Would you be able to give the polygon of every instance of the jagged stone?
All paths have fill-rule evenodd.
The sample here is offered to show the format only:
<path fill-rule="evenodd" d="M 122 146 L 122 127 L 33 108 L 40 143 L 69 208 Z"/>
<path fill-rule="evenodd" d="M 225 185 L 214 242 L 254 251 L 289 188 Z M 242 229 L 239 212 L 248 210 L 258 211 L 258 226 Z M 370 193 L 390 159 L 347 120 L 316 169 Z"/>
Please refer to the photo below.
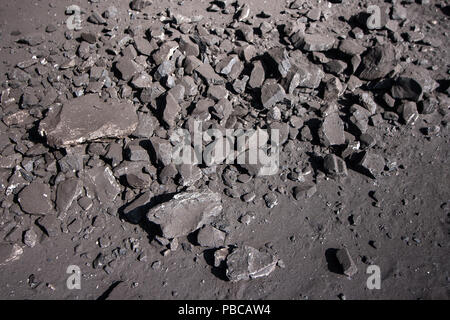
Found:
<path fill-rule="evenodd" d="M 264 108 L 268 109 L 274 106 L 277 102 L 282 101 L 285 97 L 286 95 L 284 90 L 283 87 L 274 81 L 266 81 L 263 86 L 261 90 L 261 101 Z"/>
<path fill-rule="evenodd" d="M 176 194 L 172 199 L 156 206 L 150 209 L 147 214 L 147 219 L 152 222 L 160 226 L 163 236 L 168 239 L 185 236 L 201 227 L 211 221 L 211 219 L 221 213 L 222 209 L 221 198 L 220 194 L 213 192 L 207 188 L 199 191 L 189 191 Z"/>
<path fill-rule="evenodd" d="M 337 112 L 335 112 L 325 117 L 319 130 L 319 136 L 321 143 L 326 146 L 341 145 L 345 143 L 344 126 L 343 122 L 339 116 Z"/>
<path fill-rule="evenodd" d="M 138 122 L 138 118 L 133 105 L 126 103 L 103 102 L 97 95 L 86 95 L 66 102 L 62 107 L 51 108 L 46 118 L 42 120 L 39 126 L 39 131 L 42 136 L 46 136 L 48 145 L 55 147 L 61 147 L 78 144 L 102 138 L 119 138 L 130 134 L 137 128 Z"/>
<path fill-rule="evenodd" d="M 324 168 L 327 174 L 332 177 L 342 177 L 347 176 L 347 167 L 345 161 L 337 156 L 332 154 L 328 154 L 324 159 Z"/>
<path fill-rule="evenodd" d="M 359 161 L 358 166 L 360 167 L 361 171 L 368 175 L 370 177 L 374 179 L 375 179 L 383 172 L 385 165 L 385 161 L 383 157 L 377 154 L 371 153 L 367 151 L 363 153 L 363 155 L 361 160 Z"/>
<path fill-rule="evenodd" d="M 57 188 L 56 199 L 56 207 L 58 211 L 58 215 L 66 212 L 72 204 L 75 199 L 81 194 L 82 190 L 82 180 L 75 178 L 71 178 L 60 182 Z"/>
<path fill-rule="evenodd" d="M 390 44 L 385 44 L 383 45 L 378 45 L 367 50 L 365 55 L 362 58 L 360 69 L 359 77 L 364 80 L 374 80 L 378 79 L 383 78 L 389 74 L 394 68 L 395 60 L 395 52 L 394 47 Z"/>
<path fill-rule="evenodd" d="M 33 182 L 20 191 L 18 197 L 18 201 L 23 211 L 30 214 L 41 215 L 45 215 L 50 214 L 54 212 L 52 203 L 51 198 L 51 191 L 49 185 L 42 183 L 37 182 Z"/>
<path fill-rule="evenodd" d="M 218 248 L 224 245 L 225 237 L 226 233 L 222 231 L 215 228 L 210 225 L 205 225 L 204 227 L 200 229 L 197 235 L 197 241 L 200 246 L 210 248 Z"/>
<path fill-rule="evenodd" d="M 277 257 L 267 252 L 262 252 L 250 246 L 244 246 L 233 249 L 234 250 L 226 257 L 226 274 L 229 280 L 233 282 L 258 278 L 267 276 L 275 270 L 278 261 Z"/>

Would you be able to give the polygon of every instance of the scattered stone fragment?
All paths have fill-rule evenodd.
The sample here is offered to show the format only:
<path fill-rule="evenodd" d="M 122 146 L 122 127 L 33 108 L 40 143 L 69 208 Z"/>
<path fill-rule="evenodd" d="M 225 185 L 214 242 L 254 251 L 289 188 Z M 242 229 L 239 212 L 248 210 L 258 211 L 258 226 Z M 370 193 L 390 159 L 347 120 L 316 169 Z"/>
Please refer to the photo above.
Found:
<path fill-rule="evenodd" d="M 75 178 L 71 178 L 66 180 L 65 180 L 59 184 L 57 188 L 56 199 L 56 207 L 58 214 L 62 214 L 66 212 L 72 204 L 73 201 L 81 194 L 82 190 L 82 180 Z"/>
<path fill-rule="evenodd" d="M 32 248 L 35 246 L 38 240 L 38 236 L 36 232 L 35 232 L 33 228 L 26 230 L 23 235 L 23 243 L 29 247 Z"/>
<path fill-rule="evenodd" d="M 339 249 L 336 253 L 336 257 L 342 268 L 343 272 L 346 276 L 350 277 L 354 276 L 357 272 L 357 268 L 347 249 L 343 249 Z"/>
<path fill-rule="evenodd" d="M 278 205 L 278 198 L 274 192 L 271 192 L 264 195 L 264 200 L 266 204 L 267 207 L 271 209 L 277 205 Z"/>
<path fill-rule="evenodd" d="M 337 156 L 332 154 L 328 154 L 324 159 L 324 168 L 327 174 L 331 177 L 342 177 L 347 176 L 347 167 L 345 161 Z"/>
<path fill-rule="evenodd" d="M 326 146 L 341 145 L 345 143 L 344 125 L 338 113 L 336 111 L 325 117 L 319 130 L 319 137 L 321 142 Z"/>
<path fill-rule="evenodd" d="M 46 118 L 42 120 L 39 126 L 39 131 L 42 136 L 46 136 L 48 144 L 54 147 L 59 147 L 73 145 L 102 138 L 107 138 L 122 137 L 131 134 L 136 128 L 138 124 L 138 119 L 134 107 L 128 103 L 104 102 L 96 95 L 86 95 L 66 102 L 61 108 L 51 108 Z"/>
<path fill-rule="evenodd" d="M 332 36 L 317 34 L 299 34 L 299 39 L 295 42 L 295 47 L 310 52 L 323 51 L 327 51 L 331 49 L 335 44 L 335 40 Z"/>
<path fill-rule="evenodd" d="M 233 282 L 258 278 L 267 276 L 275 270 L 278 259 L 273 255 L 267 252 L 262 252 L 249 246 L 244 246 L 233 249 L 234 250 L 226 257 L 226 274 L 229 280 Z"/>
<path fill-rule="evenodd" d="M 384 44 L 369 48 L 366 53 L 362 58 L 359 77 L 364 80 L 374 80 L 382 78 L 388 75 L 394 68 L 395 58 L 395 54 L 394 47 L 390 44 Z"/>
<path fill-rule="evenodd" d="M 271 58 L 276 65 L 276 67 L 278 71 L 283 78 L 286 77 L 291 67 L 291 65 L 286 49 L 282 47 L 277 47 L 270 49 L 268 52 L 269 57 Z"/>
<path fill-rule="evenodd" d="M 162 235 L 167 239 L 184 236 L 198 229 L 209 222 L 215 216 L 221 213 L 222 207 L 220 194 L 212 192 L 208 189 L 204 189 L 199 191 L 188 191 L 176 194 L 172 199 L 156 206 L 150 209 L 147 214 L 147 218 L 149 221 L 159 225 L 162 231 Z"/>
<path fill-rule="evenodd" d="M 297 201 L 298 200 L 310 198 L 317 192 L 317 188 L 316 185 L 308 184 L 303 185 L 294 187 L 293 192 L 294 197 Z"/>
<path fill-rule="evenodd" d="M 264 84 L 261 90 L 261 100 L 262 104 L 265 109 L 269 109 L 275 105 L 278 102 L 282 101 L 285 97 L 285 92 L 282 86 L 277 83 L 273 81 L 267 80 Z"/>
<path fill-rule="evenodd" d="M 94 186 L 95 194 L 100 203 L 107 206 L 112 205 L 118 195 L 120 191 L 120 186 L 117 182 L 110 168 L 108 167 L 96 167 L 86 171 L 86 179 Z"/>
<path fill-rule="evenodd" d="M 225 239 L 225 232 L 224 232 L 213 227 L 209 225 L 205 225 L 204 227 L 199 230 L 197 237 L 197 241 L 199 245 L 203 247 L 214 248 L 218 248 L 222 246 L 223 246 Z"/>
<path fill-rule="evenodd" d="M 38 215 L 45 215 L 53 213 L 53 205 L 51 199 L 51 191 L 49 185 L 42 183 L 37 182 L 33 182 L 22 190 L 20 192 L 18 197 L 18 201 L 21 207 L 26 213 Z"/>
<path fill-rule="evenodd" d="M 358 164 L 361 170 L 370 177 L 374 179 L 376 179 L 384 170 L 385 165 L 385 161 L 383 157 L 377 154 L 371 153 L 367 151 L 365 151 L 362 158 Z"/>
<path fill-rule="evenodd" d="M 0 266 L 4 266 L 10 263 L 19 259 L 23 253 L 23 249 L 19 244 L 0 243 Z"/>

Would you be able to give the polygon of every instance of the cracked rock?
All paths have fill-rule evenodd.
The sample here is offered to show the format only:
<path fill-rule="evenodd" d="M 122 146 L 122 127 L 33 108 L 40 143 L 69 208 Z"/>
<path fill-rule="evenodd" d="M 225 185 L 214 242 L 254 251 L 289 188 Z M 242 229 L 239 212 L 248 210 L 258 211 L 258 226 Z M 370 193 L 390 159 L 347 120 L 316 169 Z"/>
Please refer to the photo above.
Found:
<path fill-rule="evenodd" d="M 147 214 L 147 219 L 152 222 L 160 226 L 164 238 L 169 239 L 187 235 L 210 222 L 212 218 L 220 214 L 222 210 L 221 198 L 220 194 L 213 192 L 206 188 L 199 191 L 188 191 L 176 194 L 171 200 L 160 204 L 150 209 Z"/>
<path fill-rule="evenodd" d="M 97 95 L 87 95 L 69 101 L 59 108 L 52 108 L 45 119 L 40 122 L 39 129 L 40 134 L 47 137 L 47 143 L 56 148 L 65 146 L 74 145 L 102 138 L 116 138 L 126 136 L 132 133 L 136 128 L 138 124 L 138 118 L 133 105 L 128 103 L 106 102 L 102 101 Z"/>
<path fill-rule="evenodd" d="M 242 246 L 234 249 L 226 258 L 226 275 L 230 281 L 235 282 L 242 280 L 248 280 L 267 276 L 275 270 L 278 261 L 277 257 L 267 252 L 262 252 L 250 246 Z"/>

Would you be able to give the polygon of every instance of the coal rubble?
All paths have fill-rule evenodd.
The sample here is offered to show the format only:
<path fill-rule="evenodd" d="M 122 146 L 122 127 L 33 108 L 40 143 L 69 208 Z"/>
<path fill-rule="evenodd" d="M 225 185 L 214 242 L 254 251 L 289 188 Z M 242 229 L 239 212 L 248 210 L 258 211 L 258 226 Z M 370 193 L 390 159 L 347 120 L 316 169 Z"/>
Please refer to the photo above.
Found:
<path fill-rule="evenodd" d="M 415 39 L 406 13 L 422 5 L 408 1 L 404 8 L 396 1 L 383 4 L 393 9 L 388 22 L 378 30 L 353 21 L 361 9 L 357 7 L 345 8 L 344 1 L 305 1 L 292 1 L 278 11 L 262 14 L 249 2 L 214 1 L 195 15 L 185 14 L 183 0 L 162 10 L 155 1 L 132 0 L 127 6 L 116 7 L 95 1 L 83 3 L 87 17 L 79 30 L 48 26 L 38 35 L 20 35 L 9 49 L 20 53 L 25 59 L 15 64 L 7 63 L 1 89 L 0 194 L 1 265 L 17 265 L 35 250 L 61 241 L 91 272 L 116 277 L 127 259 L 149 267 L 128 273 L 131 280 L 135 272 L 178 272 L 172 266 L 202 269 L 202 252 L 213 252 L 215 263 L 208 263 L 224 282 L 252 281 L 306 261 L 288 250 L 267 250 L 274 234 L 269 232 L 266 239 L 248 236 L 273 221 L 286 225 L 293 219 L 301 219 L 318 233 L 295 241 L 322 241 L 331 223 L 346 224 L 358 239 L 357 226 L 344 220 L 343 214 L 370 214 L 364 209 L 343 206 L 338 196 L 352 188 L 377 187 L 400 172 L 402 159 L 391 148 L 398 132 L 413 139 L 437 139 L 448 132 L 449 91 L 442 88 L 447 79 L 438 78 L 427 56 L 439 46 L 427 38 Z M 273 175 L 263 175 L 267 168 L 259 164 L 228 162 L 214 154 L 215 163 L 174 163 L 172 156 L 176 149 L 178 129 L 187 129 L 192 135 L 196 120 L 203 130 L 279 130 L 279 142 L 272 149 L 280 157 Z M 352 278 L 365 262 L 341 248 L 336 255 L 345 275 Z M 313 204 L 323 203 L 328 218 L 319 218 L 304 209 Z M 351 240 L 343 246 L 353 252 L 371 255 Z M 213 139 L 203 134 L 202 147 L 212 147 Z M 291 237 L 274 224 L 277 237 Z M 295 216 L 282 211 L 288 204 L 296 210 Z M 384 217 L 376 222 L 386 234 Z M 333 187 L 339 192 L 335 203 L 331 200 Z"/>

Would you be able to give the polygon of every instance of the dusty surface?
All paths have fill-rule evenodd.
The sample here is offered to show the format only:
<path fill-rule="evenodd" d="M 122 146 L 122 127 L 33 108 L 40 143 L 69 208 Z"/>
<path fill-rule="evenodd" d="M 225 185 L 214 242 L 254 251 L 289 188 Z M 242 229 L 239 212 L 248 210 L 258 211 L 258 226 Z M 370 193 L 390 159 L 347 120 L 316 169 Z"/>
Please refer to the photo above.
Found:
<path fill-rule="evenodd" d="M 347 177 L 333 179 L 325 176 L 320 158 L 327 154 L 325 146 L 298 140 L 282 148 L 280 156 L 282 169 L 277 176 L 258 177 L 236 187 L 240 195 L 253 191 L 257 197 L 249 203 L 227 196 L 219 174 L 217 190 L 222 193 L 222 203 L 227 229 L 226 244 L 270 249 L 282 261 L 268 277 L 233 282 L 226 279 L 224 270 L 213 267 L 213 250 L 198 245 L 191 235 L 178 238 L 179 248 L 164 256 L 160 253 L 165 249 L 153 239 L 153 231 L 146 223 L 132 224 L 121 216 L 119 208 L 133 200 L 141 191 L 121 188 L 118 198 L 103 195 L 114 204 L 108 209 L 97 202 L 85 211 L 75 204 L 58 223 L 55 232 L 42 231 L 37 216 L 26 213 L 17 206 L 18 191 L 10 196 L 2 196 L 0 235 L 4 243 L 20 243 L 24 252 L 17 260 L 0 265 L 0 299 L 95 299 L 109 296 L 124 299 L 337 299 L 343 295 L 348 299 L 449 299 L 449 270 L 450 156 L 448 123 L 449 45 L 448 1 L 431 1 L 428 5 L 406 0 L 408 22 L 401 30 L 419 29 L 432 44 L 412 43 L 402 39 L 394 45 L 402 48 L 401 61 L 419 62 L 441 86 L 432 94 L 441 96 L 439 110 L 427 115 L 420 115 L 414 126 L 383 120 L 376 126 L 370 126 L 368 131 L 377 141 L 371 150 L 383 156 L 387 164 L 381 175 L 373 179 L 349 167 Z M 4 2 L 0 9 L 1 51 L 0 78 L 5 90 L 7 75 L 19 62 L 27 60 L 36 52 L 53 56 L 55 63 L 64 63 L 63 52 L 75 53 L 78 42 L 66 39 L 65 8 L 73 3 L 85 10 L 81 31 L 74 31 L 76 39 L 81 32 L 101 31 L 102 27 L 85 21 L 93 9 L 101 13 L 114 4 L 118 11 L 120 36 L 128 26 L 139 24 L 144 19 L 130 19 L 128 1 L 22 1 Z M 211 4 L 207 1 L 187 0 L 179 2 L 165 0 L 156 2 L 144 10 L 152 20 L 169 8 L 186 16 L 204 15 L 201 24 L 225 27 L 233 21 L 233 13 L 210 12 L 206 10 Z M 345 20 L 364 9 L 368 4 L 393 5 L 380 1 L 344 1 L 326 9 L 332 14 L 325 21 L 315 22 L 334 36 L 344 35 L 348 37 L 352 28 Z M 273 25 L 280 25 L 296 16 L 297 10 L 289 9 L 284 1 L 253 1 L 247 1 L 253 16 L 263 11 L 272 15 L 268 18 L 253 17 L 252 23 L 256 29 L 263 20 Z M 16 154 L 31 146 L 27 141 L 47 146 L 44 152 L 54 152 L 37 133 L 37 119 L 32 126 L 1 126 L 2 135 L 8 135 Z M 305 178 L 318 188 L 311 198 L 293 199 L 292 190 L 298 183 L 282 177 L 293 168 L 312 168 L 312 173 Z M 336 271 L 333 250 L 344 247 L 348 249 L 358 269 L 358 273 L 350 278 Z M 380 266 L 382 277 L 381 290 L 368 290 L 366 268 L 373 264 Z M 66 288 L 67 269 L 71 265 L 80 266 L 82 274 L 80 291 Z M 16 41 L 34 32 L 44 36 L 44 42 L 35 48 Z M 46 183 L 56 192 L 55 178 L 31 170 L 32 179 Z M 39 239 L 33 248 L 24 244 L 24 231 L 34 229 Z M 277 190 L 278 205 L 268 208 L 263 197 L 271 190 Z M 305 15 L 313 7 L 328 8 L 329 1 L 305 1 Z M 387 30 L 365 31 L 365 39 L 386 38 Z M 431 125 L 440 126 L 440 133 L 426 136 L 422 129 Z M 239 222 L 242 214 L 252 211 L 254 216 L 248 225 Z M 107 257 L 103 265 L 97 266 L 95 261 L 100 253 Z M 20 109 L 2 107 L 2 117 Z M 278 37 L 270 37 L 256 42 L 276 42 L 280 46 Z M 57 28 L 52 34 L 45 31 L 50 23 Z M 169 188 L 159 193 L 181 191 Z M 383 112 L 383 106 L 377 105 L 378 114 Z M 136 107 L 146 107 L 135 100 Z"/>

